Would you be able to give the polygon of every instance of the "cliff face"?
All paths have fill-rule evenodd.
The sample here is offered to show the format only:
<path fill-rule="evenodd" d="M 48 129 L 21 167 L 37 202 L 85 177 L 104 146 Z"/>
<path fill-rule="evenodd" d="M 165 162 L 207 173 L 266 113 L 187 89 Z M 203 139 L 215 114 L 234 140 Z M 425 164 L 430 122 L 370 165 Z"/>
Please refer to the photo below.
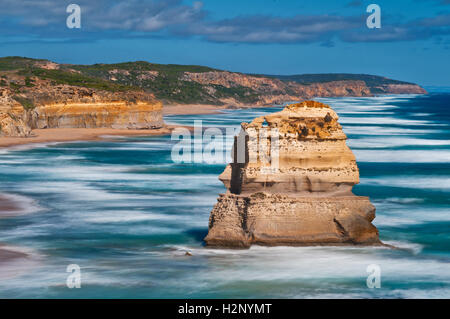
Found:
<path fill-rule="evenodd" d="M 265 105 L 281 103 L 288 101 L 294 101 L 302 98 L 323 97 L 346 96 L 371 96 L 372 94 L 370 90 L 363 81 L 352 80 L 350 81 L 334 81 L 304 85 L 291 81 L 284 81 L 274 78 L 247 75 L 245 74 L 220 71 L 213 71 L 199 73 L 185 72 L 181 80 L 195 82 L 205 86 L 211 94 L 218 95 L 219 100 L 225 104 L 241 105 L 244 104 L 240 99 L 232 96 L 220 97 L 214 86 L 220 86 L 229 89 L 247 89 L 247 97 L 255 93 L 257 97 L 253 101 L 253 105 Z"/>
<path fill-rule="evenodd" d="M 121 93 L 111 100 L 131 101 L 127 98 L 128 92 L 142 92 L 168 104 L 206 104 L 230 106 L 263 106 L 319 97 L 362 96 L 371 96 L 377 94 L 398 94 L 409 93 L 422 94 L 427 93 L 420 86 L 379 76 L 362 74 L 323 74 L 275 75 L 255 75 L 219 70 L 203 66 L 168 64 L 170 65 L 156 64 L 142 61 L 113 64 L 77 65 L 55 63 L 50 61 L 15 57 L 0 58 L 0 88 L 8 88 L 15 92 L 32 91 L 49 104 L 56 104 L 60 102 L 58 96 L 73 99 L 57 87 L 65 85 L 68 90 L 75 87 L 93 90 L 100 95 L 105 96 L 104 101 L 111 101 L 103 91 Z M 80 92 L 81 99 L 89 98 L 89 92 Z M 37 85 L 41 87 L 41 92 L 31 89 Z M 47 82 L 47 86 L 41 84 Z"/>
<path fill-rule="evenodd" d="M 40 128 L 93 128 L 100 127 L 136 129 L 144 129 L 159 128 L 163 126 L 162 103 L 156 100 L 152 94 L 140 91 L 113 92 L 100 89 L 96 89 L 53 83 L 47 80 L 33 79 L 32 85 L 26 86 L 26 78 L 13 74 L 8 77 L 4 77 L 16 85 L 12 87 L 0 87 L 0 135 L 25 137 L 30 135 L 32 129 Z"/>
<path fill-rule="evenodd" d="M 78 65 L 60 64 L 45 60 L 15 57 L 0 58 L 0 135 L 13 136 L 28 136 L 32 128 L 53 127 L 111 127 L 136 129 L 158 127 L 162 125 L 161 105 L 156 99 L 169 103 L 184 104 L 211 104 L 231 107 L 272 105 L 316 97 L 360 96 L 370 96 L 377 94 L 427 93 L 420 86 L 378 76 L 359 74 L 308 74 L 287 76 L 255 75 L 223 71 L 202 66 L 152 64 L 142 61 L 113 64 Z"/>
<path fill-rule="evenodd" d="M 20 103 L 12 99 L 10 95 L 6 92 L 0 89 L 0 136 L 28 136 L 31 132 L 31 128 L 28 124 L 28 114 Z"/>
<path fill-rule="evenodd" d="M 124 101 L 112 101 L 110 102 L 84 103 L 52 104 L 36 107 L 30 114 L 30 124 L 32 128 L 87 128 L 106 127 L 118 129 L 144 129 L 159 128 L 163 126 L 162 109 L 162 103 L 137 102 L 132 105 Z"/>
<path fill-rule="evenodd" d="M 244 90 L 244 95 L 251 99 L 251 103 L 255 105 L 262 105 L 279 104 L 289 101 L 293 101 L 301 99 L 309 99 L 315 97 L 330 97 L 353 96 L 357 97 L 372 96 L 375 94 L 426 94 L 427 92 L 419 86 L 414 84 L 398 83 L 390 83 L 396 81 L 383 78 L 378 82 L 385 81 L 389 83 L 382 83 L 373 84 L 374 80 L 371 78 L 370 87 L 364 80 L 346 80 L 315 82 L 304 84 L 288 80 L 281 80 L 275 77 L 254 76 L 245 74 L 220 71 L 212 71 L 200 73 L 185 72 L 182 77 L 183 81 L 195 82 L 202 85 L 223 104 L 239 105 L 243 105 L 249 101 L 244 101 L 240 98 L 232 95 L 223 97 L 214 86 L 218 86 L 233 90 Z M 254 98 L 252 94 L 256 94 Z"/>
<path fill-rule="evenodd" d="M 332 73 L 331 73 L 326 73 L 322 74 L 308 74 L 286 75 L 268 75 L 267 77 L 275 78 L 287 82 L 293 82 L 304 85 L 312 85 L 317 83 L 324 84 L 332 82 L 341 83 L 346 81 L 349 83 L 356 81 L 362 83 L 366 90 L 362 96 L 368 93 L 368 95 L 383 94 L 427 94 L 426 90 L 416 84 L 392 79 L 381 76 L 365 74 Z M 346 96 L 346 91 L 339 91 L 341 92 L 336 92 L 338 96 Z M 348 93 L 352 94 L 351 92 L 347 92 Z"/>
<path fill-rule="evenodd" d="M 413 84 L 387 84 L 378 87 L 377 86 L 375 91 L 379 93 L 380 94 L 426 94 L 427 92 L 426 90 L 417 85 Z"/>
<path fill-rule="evenodd" d="M 234 148 L 234 160 L 219 177 L 227 188 L 227 192 L 219 196 L 218 201 L 211 213 L 209 225 L 209 232 L 205 240 L 209 246 L 247 247 L 253 244 L 273 245 L 380 244 L 377 230 L 371 223 L 375 216 L 375 208 L 366 197 L 355 196 L 351 191 L 353 186 L 359 182 L 359 174 L 354 155 L 345 143 L 346 137 L 337 121 L 338 117 L 330 107 L 319 102 L 307 101 L 301 103 L 289 105 L 283 111 L 259 118 L 248 124 L 243 122 L 240 137 L 236 138 Z"/>

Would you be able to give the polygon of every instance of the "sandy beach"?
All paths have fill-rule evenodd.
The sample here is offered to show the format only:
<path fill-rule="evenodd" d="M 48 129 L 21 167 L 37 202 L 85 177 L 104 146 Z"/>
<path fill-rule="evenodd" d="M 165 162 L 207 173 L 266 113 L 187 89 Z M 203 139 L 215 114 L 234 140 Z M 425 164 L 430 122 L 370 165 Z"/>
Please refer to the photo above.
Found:
<path fill-rule="evenodd" d="M 12 217 L 17 215 L 21 215 L 22 211 L 20 205 L 11 198 L 0 194 L 0 219 L 3 218 Z M 0 266 L 5 263 L 28 257 L 28 255 L 24 253 L 18 251 L 14 251 L 9 249 L 2 248 L 0 243 Z"/>
<path fill-rule="evenodd" d="M 165 105 L 163 109 L 164 115 L 181 115 L 186 114 L 184 115 L 201 114 L 216 114 L 221 112 L 219 111 L 227 108 L 223 106 L 212 105 L 200 104 L 188 104 L 186 105 L 182 104 L 180 105 Z"/>
<path fill-rule="evenodd" d="M 33 130 L 33 136 L 27 137 L 0 137 L 0 147 L 8 147 L 18 145 L 52 142 L 82 141 L 89 140 L 97 140 L 101 139 L 101 136 L 109 135 L 126 136 L 131 136 L 160 135 L 169 134 L 175 126 L 165 126 L 164 128 L 156 129 L 133 130 L 104 128 L 64 128 L 42 129 L 37 129 Z"/>
<path fill-rule="evenodd" d="M 166 125 L 164 128 L 156 129 L 130 130 L 126 129 L 98 128 L 64 128 L 34 129 L 32 132 L 33 136 L 27 137 L 0 137 L 0 148 L 10 147 L 12 146 L 38 143 L 61 142 L 76 141 L 97 140 L 106 135 L 129 136 L 162 135 L 169 134 L 176 126 Z M 164 115 L 201 114 L 211 114 L 220 113 L 220 110 L 226 108 L 214 105 L 192 104 L 187 105 L 165 105 L 163 111 Z"/>

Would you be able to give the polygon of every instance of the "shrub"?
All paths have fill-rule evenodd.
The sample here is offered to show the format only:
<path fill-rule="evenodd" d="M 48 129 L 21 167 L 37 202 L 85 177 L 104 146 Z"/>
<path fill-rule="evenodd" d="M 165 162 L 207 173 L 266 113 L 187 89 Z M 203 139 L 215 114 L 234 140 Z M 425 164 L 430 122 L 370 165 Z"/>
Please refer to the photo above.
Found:
<path fill-rule="evenodd" d="M 33 102 L 33 101 L 27 98 L 20 96 L 15 95 L 14 97 L 13 95 L 13 99 L 20 103 L 24 108 L 26 110 L 34 109 L 36 107 Z"/>

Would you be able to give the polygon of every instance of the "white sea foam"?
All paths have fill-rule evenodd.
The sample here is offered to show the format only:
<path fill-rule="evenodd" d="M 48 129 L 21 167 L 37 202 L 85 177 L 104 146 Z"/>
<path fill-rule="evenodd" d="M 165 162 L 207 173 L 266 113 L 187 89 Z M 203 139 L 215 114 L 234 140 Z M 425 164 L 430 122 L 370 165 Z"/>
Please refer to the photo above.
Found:
<path fill-rule="evenodd" d="M 320 279 L 333 281 L 354 278 L 360 280 L 364 286 L 367 276 L 366 267 L 371 264 L 378 264 L 381 268 L 383 280 L 390 280 L 410 282 L 426 279 L 437 283 L 450 280 L 450 269 L 447 262 L 430 259 L 404 258 L 397 258 L 393 255 L 382 253 L 393 250 L 386 248 L 374 248 L 369 247 L 363 248 L 341 247 L 265 247 L 253 246 L 249 250 L 235 251 L 216 249 L 208 249 L 185 246 L 176 246 L 180 255 L 186 251 L 190 251 L 195 256 L 210 258 L 211 262 L 216 261 L 217 266 L 201 274 L 194 280 L 205 280 L 217 283 L 219 277 L 222 284 L 232 282 L 252 281 L 256 280 L 269 282 L 274 281 L 298 282 L 307 281 L 312 281 Z M 221 264 L 219 258 L 225 258 Z"/>
<path fill-rule="evenodd" d="M 427 113 L 414 113 L 411 115 L 421 117 L 425 116 L 429 116 L 433 114 Z"/>
<path fill-rule="evenodd" d="M 331 104 L 333 108 L 339 116 L 342 114 L 356 113 L 361 112 L 367 112 L 367 114 L 371 114 L 376 115 L 380 112 L 384 112 L 394 110 L 399 107 L 394 105 L 382 104 L 376 104 L 370 105 L 351 103 L 353 104 L 343 103 L 337 103 Z"/>
<path fill-rule="evenodd" d="M 395 114 L 395 112 L 385 111 L 378 111 L 370 110 L 366 111 L 350 110 L 340 110 L 338 113 L 340 117 L 343 114 L 348 115 L 346 114 L 362 115 L 360 114 L 371 115 L 391 115 Z"/>
<path fill-rule="evenodd" d="M 381 298 L 404 299 L 448 299 L 450 295 L 450 288 L 421 289 L 415 288 L 395 289 L 388 291 L 384 289 L 380 291 L 371 289 L 357 289 L 347 288 L 343 291 L 336 286 L 333 287 L 331 284 L 327 286 L 330 288 L 326 291 L 319 289 L 315 291 L 307 291 L 290 297 L 296 299 L 301 298 L 312 299 L 316 298 L 325 299 L 366 299 Z M 328 292 L 334 289 L 339 292 Z"/>
<path fill-rule="evenodd" d="M 88 201 L 105 201 L 104 205 L 114 205 L 116 204 L 110 201 L 116 200 L 118 201 L 122 200 L 124 201 L 134 199 L 140 199 L 142 196 L 132 194 L 116 193 L 110 192 L 94 187 L 82 182 L 70 182 L 66 181 L 44 182 L 36 181 L 38 182 L 23 182 L 21 187 L 24 192 L 38 194 L 44 193 L 59 194 L 63 195 L 66 202 L 75 201 L 80 201 L 80 205 L 84 204 Z M 147 198 L 151 199 L 151 195 L 147 195 Z"/>
<path fill-rule="evenodd" d="M 184 228 L 187 226 L 192 227 L 207 227 L 207 220 L 203 220 L 204 215 L 196 219 L 196 214 L 192 213 L 184 215 L 177 214 L 177 215 L 166 214 L 144 211 L 140 212 L 138 211 L 117 210 L 113 211 L 99 211 L 92 214 L 83 214 L 83 220 L 88 223 L 105 224 L 111 223 L 120 224 L 133 223 L 147 221 L 152 221 L 169 222 L 172 224 L 178 224 Z M 168 231 L 173 233 L 173 229 Z"/>
<path fill-rule="evenodd" d="M 423 290 L 425 289 L 412 288 L 414 289 L 394 289 L 391 293 L 395 298 L 410 299 L 450 299 L 450 288 L 444 288 L 429 289 Z"/>
<path fill-rule="evenodd" d="M 91 223 L 100 223 L 98 224 L 107 223 L 124 223 L 144 221 L 161 220 L 169 220 L 173 219 L 173 216 L 163 214 L 151 213 L 138 212 L 134 211 L 128 211 L 120 210 L 118 211 L 101 211 L 94 214 L 89 215 L 84 218 L 85 221 Z"/>
<path fill-rule="evenodd" d="M 19 253 L 24 254 L 24 256 L 5 261 L 0 261 L 0 280 L 2 281 L 2 285 L 7 283 L 7 281 L 21 276 L 33 270 L 40 265 L 40 258 L 43 257 L 34 250 L 30 248 L 21 246 L 5 245 L 1 245 L 0 250 L 6 250 Z"/>
<path fill-rule="evenodd" d="M 375 150 L 359 149 L 355 149 L 353 152 L 355 155 L 358 162 L 376 162 L 399 163 L 450 163 L 450 150 L 445 149 L 441 150 Z"/>
<path fill-rule="evenodd" d="M 44 210 L 37 202 L 37 201 L 29 197 L 21 195 L 9 193 L 0 193 L 0 195 L 13 203 L 18 209 L 10 212 L 8 211 L 4 212 L 0 211 L 0 217 L 16 216 L 29 214 L 38 212 Z"/>
<path fill-rule="evenodd" d="M 383 137 L 377 138 L 373 138 L 369 138 L 349 139 L 346 143 L 352 148 L 384 148 L 389 147 L 412 146 L 445 146 L 450 145 L 450 140 L 422 139 L 418 138 L 394 137 Z"/>
<path fill-rule="evenodd" d="M 20 145 L 16 145 L 0 149 L 0 154 L 6 154 L 13 151 L 24 151 L 37 148 L 43 148 L 60 144 L 71 143 L 75 143 L 78 141 L 66 141 L 62 142 L 53 142 L 33 143 Z"/>
<path fill-rule="evenodd" d="M 403 119 L 391 117 L 352 117 L 342 116 L 339 121 L 342 124 L 360 124 L 391 125 L 429 125 L 436 126 L 439 124 L 432 123 L 428 121 L 422 120 Z"/>
<path fill-rule="evenodd" d="M 395 203 L 406 204 L 417 203 L 421 203 L 425 200 L 422 198 L 404 198 L 396 197 L 392 197 L 390 198 L 386 198 L 385 200 L 386 202 Z"/>
<path fill-rule="evenodd" d="M 450 222 L 450 210 L 446 209 L 438 209 L 420 208 L 397 208 L 383 209 L 382 211 L 382 206 L 376 204 L 378 212 L 376 219 L 375 217 L 374 224 L 377 226 L 393 226 L 400 227 L 410 225 L 416 225 L 424 223 L 433 222 Z"/>
<path fill-rule="evenodd" d="M 346 134 L 365 135 L 387 136 L 398 135 L 409 135 L 426 134 L 428 135 L 436 133 L 443 133 L 443 130 L 429 129 L 417 129 L 397 127 L 377 126 L 345 126 L 343 129 Z"/>
<path fill-rule="evenodd" d="M 366 185 L 386 186 L 393 187 L 400 187 L 417 189 L 421 189 L 444 190 L 442 191 L 450 190 L 450 176 L 436 176 L 432 175 L 428 176 L 422 176 L 398 175 L 396 176 L 388 176 L 366 177 L 362 177 L 360 180 L 361 184 Z"/>
<path fill-rule="evenodd" d="M 399 241 L 384 241 L 384 243 L 395 247 L 398 248 L 408 250 L 412 252 L 412 253 L 416 255 L 420 253 L 423 249 L 424 247 L 423 245 L 409 242 Z"/>

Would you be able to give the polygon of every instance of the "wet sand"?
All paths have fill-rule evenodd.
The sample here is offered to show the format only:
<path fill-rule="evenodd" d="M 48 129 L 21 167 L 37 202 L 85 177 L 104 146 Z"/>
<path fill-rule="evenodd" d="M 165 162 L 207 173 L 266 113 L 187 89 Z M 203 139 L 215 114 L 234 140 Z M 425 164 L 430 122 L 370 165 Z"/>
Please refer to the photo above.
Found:
<path fill-rule="evenodd" d="M 176 127 L 168 125 L 163 128 L 157 129 L 130 130 L 126 129 L 96 128 L 62 128 L 40 129 L 36 129 L 32 131 L 33 136 L 27 137 L 0 137 L 0 148 L 13 146 L 17 145 L 21 145 L 39 143 L 75 141 L 98 140 L 107 135 L 128 136 L 137 136 L 160 135 L 170 134 L 170 132 Z"/>
<path fill-rule="evenodd" d="M 0 247 L 0 265 L 3 263 L 14 261 L 21 258 L 26 258 L 29 256 L 26 254 L 21 252 L 4 249 Z"/>
<path fill-rule="evenodd" d="M 35 203 L 33 199 L 16 194 L 0 193 L 0 219 L 4 218 L 15 217 L 20 216 L 39 211 L 40 207 Z"/>
<path fill-rule="evenodd" d="M 17 213 L 21 210 L 17 203 L 8 198 L 3 195 L 0 194 L 0 218 L 7 216 L 11 216 L 12 214 Z"/>
<path fill-rule="evenodd" d="M 40 264 L 36 256 L 20 251 L 24 249 L 17 247 L 2 247 L 0 244 L 0 282 L 29 273 L 36 267 Z"/>
<path fill-rule="evenodd" d="M 10 198 L 1 194 L 0 195 L 0 219 L 3 218 L 12 217 L 17 215 L 21 215 L 22 210 L 19 204 Z M 2 248 L 0 243 L 0 265 L 9 262 L 14 261 L 18 259 L 28 257 L 28 255 L 24 253 L 3 248 Z"/>

